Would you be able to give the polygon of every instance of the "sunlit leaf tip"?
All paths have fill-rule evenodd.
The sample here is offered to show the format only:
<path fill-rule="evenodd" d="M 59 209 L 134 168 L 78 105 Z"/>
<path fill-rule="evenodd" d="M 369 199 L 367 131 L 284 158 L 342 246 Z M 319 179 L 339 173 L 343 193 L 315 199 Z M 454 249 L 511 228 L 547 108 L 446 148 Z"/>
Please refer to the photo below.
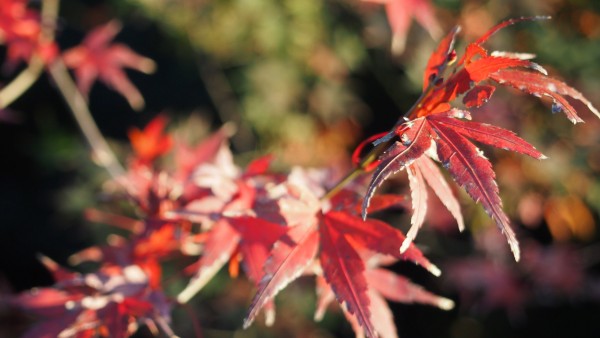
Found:
<path fill-rule="evenodd" d="M 455 303 L 453 300 L 446 298 L 440 297 L 439 301 L 438 301 L 437 305 L 440 309 L 448 311 L 453 309 L 455 307 Z"/>
<path fill-rule="evenodd" d="M 547 20 L 552 18 L 549 16 L 535 16 L 529 17 L 523 16 L 523 17 L 508 19 L 493 27 L 486 33 L 475 42 L 477 44 L 482 44 L 489 39 L 489 38 L 500 30 L 508 26 L 518 23 L 526 21 L 530 21 Z"/>
<path fill-rule="evenodd" d="M 437 277 L 441 276 L 442 272 L 435 264 L 431 263 L 427 266 L 424 267 L 432 274 Z"/>

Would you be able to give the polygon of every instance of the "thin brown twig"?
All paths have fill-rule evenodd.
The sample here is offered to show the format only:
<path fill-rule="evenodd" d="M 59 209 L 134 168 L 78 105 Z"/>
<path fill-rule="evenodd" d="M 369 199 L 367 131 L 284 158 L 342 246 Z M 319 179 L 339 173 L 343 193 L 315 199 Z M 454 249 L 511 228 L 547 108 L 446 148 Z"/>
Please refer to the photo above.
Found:
<path fill-rule="evenodd" d="M 44 64 L 40 57 L 36 55 L 30 61 L 27 67 L 16 77 L 8 84 L 0 90 L 0 108 L 5 108 L 11 104 L 20 97 L 21 97 L 23 93 L 31 87 L 40 76 L 44 68 Z"/>
<path fill-rule="evenodd" d="M 129 192 L 131 192 L 131 188 L 123 178 L 125 170 L 108 144 L 106 140 L 98 128 L 92 116 L 86 99 L 77 87 L 61 57 L 59 55 L 48 67 L 48 72 L 55 83 L 60 93 L 63 97 L 70 109 L 81 131 L 92 151 L 92 158 L 100 165 L 106 169 L 111 177 L 125 188 Z M 42 35 L 42 39 L 54 40 L 54 29 L 60 5 L 60 0 L 43 0 L 42 3 L 43 8 L 42 15 L 44 31 Z"/>
<path fill-rule="evenodd" d="M 356 167 L 327 191 L 321 200 L 331 199 L 334 196 L 353 180 L 362 174 L 366 173 L 369 166 L 371 164 L 390 146 L 395 142 L 393 138 L 390 138 L 378 144 L 367 153 Z M 433 88 L 431 83 L 423 92 L 419 98 L 408 111 L 404 114 L 404 118 L 410 117 L 421 105 L 426 96 L 430 94 Z M 403 119 L 399 119 L 392 129 L 392 131 L 398 127 L 399 125 L 403 123 Z"/>
<path fill-rule="evenodd" d="M 119 182 L 125 185 L 121 179 L 125 171 L 103 137 L 92 117 L 85 98 L 78 89 L 59 55 L 48 67 L 48 71 L 55 82 L 61 94 L 67 103 L 73 115 L 89 145 L 92 150 L 94 159 L 102 166 L 106 168 L 110 175 Z M 27 67 L 5 87 L 0 90 L 0 108 L 4 108 L 11 104 L 23 94 L 37 80 L 44 69 L 44 61 L 40 53 L 34 53 Z M 51 44 L 55 37 L 55 31 L 60 5 L 60 0 L 43 0 L 41 11 L 41 25 L 42 29 L 39 40 L 40 44 Z"/>
<path fill-rule="evenodd" d="M 105 168 L 113 178 L 120 182 L 120 178 L 124 175 L 125 170 L 116 157 L 110 148 L 106 140 L 99 130 L 91 114 L 85 98 L 76 85 L 68 71 L 62 59 L 59 58 L 49 66 L 49 72 L 61 94 L 65 100 L 91 149 L 93 157 L 97 163 Z"/>

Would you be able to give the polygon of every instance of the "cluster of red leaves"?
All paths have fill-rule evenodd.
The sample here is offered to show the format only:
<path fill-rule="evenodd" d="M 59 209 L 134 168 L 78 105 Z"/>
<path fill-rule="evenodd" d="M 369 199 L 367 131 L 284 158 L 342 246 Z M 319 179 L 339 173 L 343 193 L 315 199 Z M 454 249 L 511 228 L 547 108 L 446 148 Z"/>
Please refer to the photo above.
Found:
<path fill-rule="evenodd" d="M 14 68 L 20 61 L 28 62 L 34 54 L 40 55 L 46 63 L 50 62 L 56 55 L 57 49 L 54 43 L 50 41 L 42 41 L 41 36 L 42 31 L 41 26 L 40 15 L 35 11 L 28 8 L 28 2 L 25 0 L 0 0 L 0 42 L 7 46 L 7 64 L 8 68 Z"/>
<path fill-rule="evenodd" d="M 470 111 L 451 107 L 451 103 L 461 96 L 465 108 L 479 107 L 489 100 L 498 85 L 506 85 L 539 97 L 545 96 L 553 100 L 552 111 L 563 111 L 573 123 L 582 122 L 566 96 L 584 103 L 596 116 L 600 114 L 582 94 L 562 82 L 549 77 L 543 68 L 530 60 L 533 56 L 529 54 L 489 51 L 483 45 L 489 37 L 504 27 L 522 21 L 536 18 L 521 18 L 504 22 L 493 28 L 481 38 L 467 46 L 464 55 L 459 59 L 453 47 L 459 27 L 450 32 L 441 42 L 429 60 L 424 76 L 423 94 L 405 120 L 400 120 L 391 132 L 374 141 L 374 145 L 383 144 L 387 147 L 371 167 L 376 166 L 372 180 L 363 203 L 363 217 L 367 214 L 369 203 L 376 189 L 391 175 L 407 168 L 412 192 L 414 214 L 412 220 L 412 225 L 403 248 L 415 237 L 423 222 L 426 209 L 426 195 L 425 182 L 431 186 L 457 220 L 462 230 L 463 226 L 458 203 L 449 192 L 443 176 L 432 163 L 431 159 L 440 162 L 457 184 L 464 188 L 468 195 L 483 206 L 488 215 L 494 220 L 507 239 L 516 260 L 520 257 L 518 242 L 503 209 L 491 164 L 471 140 L 491 146 L 528 155 L 537 159 L 545 159 L 544 155 L 510 131 L 499 127 L 472 121 Z"/>
<path fill-rule="evenodd" d="M 111 42 L 121 30 L 121 25 L 114 20 L 91 31 L 80 44 L 64 52 L 60 57 L 66 66 L 74 70 L 78 86 L 83 95 L 87 97 L 94 82 L 98 79 L 125 97 L 132 108 L 139 110 L 143 108 L 145 103 L 141 94 L 128 78 L 124 68 L 130 68 L 148 74 L 154 72 L 156 65 L 151 59 L 139 55 L 124 44 Z M 12 69 L 20 62 L 29 62 L 34 55 L 40 57 L 45 64 L 50 64 L 55 61 L 59 54 L 58 46 L 48 38 L 44 36 L 40 14 L 35 10 L 28 8 L 28 0 L 0 0 L 0 42 L 7 46 L 6 68 Z M 50 25 L 55 23 L 44 23 L 44 25 Z"/>
<path fill-rule="evenodd" d="M 145 324 L 152 328 L 155 333 L 158 325 L 169 334 L 173 335 L 168 326 L 170 320 L 171 304 L 160 289 L 153 288 L 150 284 L 149 277 L 138 265 L 118 266 L 104 265 L 97 273 L 81 275 L 62 268 L 48 258 L 42 257 L 42 261 L 52 273 L 56 281 L 53 287 L 38 288 L 11 298 L 9 303 L 23 311 L 43 318 L 26 332 L 23 337 L 31 338 L 44 337 L 127 337 L 135 332 L 140 324 Z"/>
<path fill-rule="evenodd" d="M 67 272 L 53 265 L 57 282 L 54 287 L 13 297 L 12 303 L 43 318 L 32 332 L 52 329 L 53 334 L 85 337 L 90 332 L 104 336 L 128 336 L 141 323 L 156 323 L 168 332 L 168 311 L 172 305 L 161 292 L 164 278 L 160 263 L 177 256 L 199 256 L 198 260 L 184 271 L 192 276 L 188 285 L 176 298 L 181 303 L 187 302 L 227 264 L 232 275 L 237 275 L 240 267 L 258 289 L 244 326 L 249 326 L 262 308 L 266 310 L 268 324 L 274 320 L 274 296 L 299 276 L 315 276 L 319 302 L 314 317 L 320 319 L 333 299 L 337 299 L 354 328 L 370 336 L 397 337 L 392 315 L 384 299 L 408 303 L 416 302 L 452 309 L 453 301 L 435 295 L 382 267 L 400 260 L 413 261 L 439 276 L 440 271 L 412 244 L 403 254 L 398 249 L 405 237 L 400 231 L 381 221 L 360 219 L 360 190 L 366 187 L 357 183 L 345 189 L 329 201 L 320 198 L 333 180 L 325 170 L 307 170 L 295 168 L 288 176 L 269 172 L 270 157 L 260 158 L 242 169 L 235 165 L 227 144 L 228 129 L 224 128 L 194 147 L 178 142 L 163 132 L 167 119 L 158 116 L 143 131 L 132 129 L 130 135 L 135 155 L 131 158 L 127 177 L 122 177 L 128 198 L 135 203 L 141 216 L 139 220 L 98 211 L 89 211 L 88 218 L 129 230 L 129 237 L 111 236 L 108 245 L 86 249 L 74 255 L 70 262 L 96 261 L 101 264 L 98 273 L 82 276 Z M 378 195 L 373 200 L 370 212 L 401 205 L 405 198 L 393 195 Z M 163 170 L 158 163 L 171 154 L 175 164 L 175 171 Z M 103 279 L 104 284 L 90 286 L 87 279 Z M 133 270 L 137 279 L 128 277 Z M 53 313 L 44 311 L 50 305 Z"/>
<path fill-rule="evenodd" d="M 397 337 L 392 315 L 384 299 L 408 303 L 417 302 L 448 309 L 453 308 L 453 301 L 435 295 L 381 267 L 402 260 L 412 261 L 438 276 L 441 272 L 411 243 L 425 219 L 428 184 L 458 222 L 460 229 L 464 227 L 459 204 L 434 161 L 440 162 L 473 199 L 480 203 L 505 234 L 517 259 L 520 252 L 515 236 L 503 211 L 491 165 L 472 141 L 526 154 L 538 159 L 545 158 L 540 152 L 508 130 L 470 120 L 469 111 L 450 107 L 450 103 L 461 95 L 466 108 L 483 105 L 495 91 L 494 83 L 508 85 L 538 96 L 547 96 L 574 122 L 581 122 L 565 95 L 578 100 L 600 115 L 580 93 L 561 82 L 549 78 L 541 67 L 529 60 L 530 55 L 487 51 L 482 45 L 497 30 L 520 20 L 511 20 L 499 25 L 477 41 L 469 44 L 463 57 L 458 59 L 453 47 L 459 29 L 455 29 L 443 40 L 427 65 L 423 94 L 406 121 L 402 120 L 387 134 L 373 142 L 386 148 L 371 167 L 376 169 L 363 201 L 362 194 L 366 186 L 356 180 L 330 196 L 326 194 L 335 180 L 327 170 L 293 169 L 288 176 L 270 172 L 270 156 L 255 160 L 242 169 L 235 165 L 227 144 L 228 128 L 224 128 L 196 146 L 190 146 L 164 134 L 167 120 L 159 116 L 142 131 L 133 129 L 130 133 L 134 154 L 130 160 L 127 174 L 119 179 L 127 197 L 137 208 L 139 219 L 91 211 L 89 217 L 129 230 L 128 237 L 112 236 L 107 246 L 89 248 L 73 256 L 73 262 L 96 261 L 102 263 L 97 273 L 81 276 L 47 263 L 58 281 L 54 287 L 14 297 L 12 303 L 43 318 L 33 332 L 51 330 L 59 336 L 129 336 L 140 323 L 160 326 L 170 335 L 168 311 L 173 304 L 161 293 L 164 278 L 161 263 L 176 256 L 199 256 L 198 260 L 184 271 L 192 276 L 187 286 L 177 297 L 177 302 L 186 303 L 228 263 L 231 275 L 237 275 L 241 266 L 249 280 L 255 284 L 257 291 L 244 324 L 248 327 L 263 308 L 269 324 L 275 319 L 275 295 L 300 276 L 315 276 L 318 301 L 315 318 L 320 319 L 328 305 L 335 298 L 358 335 Z M 129 64 L 131 54 L 107 44 L 119 29 L 110 23 L 87 38 L 82 48 L 71 52 L 85 89 L 97 75 L 107 81 L 122 82 L 121 67 Z M 394 195 L 374 195 L 376 188 L 391 175 L 407 168 L 413 208 L 412 226 L 407 236 L 385 222 L 366 218 L 367 213 L 403 204 L 405 198 Z M 167 171 L 159 164 L 167 156 L 172 156 L 175 168 Z"/>
<path fill-rule="evenodd" d="M 111 235 L 107 246 L 91 247 L 73 255 L 70 260 L 74 264 L 89 261 L 101 263 L 97 273 L 82 275 L 67 271 L 48 259 L 42 257 L 42 261 L 53 274 L 56 284 L 48 288 L 36 289 L 11 298 L 11 304 L 40 318 L 39 323 L 26 333 L 25 337 L 127 337 L 134 333 L 140 324 L 145 324 L 155 333 L 160 328 L 170 336 L 175 336 L 169 326 L 171 309 L 174 302 L 163 294 L 163 274 L 161 262 L 187 252 L 186 241 L 192 241 L 191 224 L 183 220 L 169 220 L 164 217 L 164 212 L 173 208 L 177 204 L 166 195 L 166 186 L 159 172 L 152 167 L 156 159 L 170 150 L 170 146 L 162 146 L 157 140 L 161 138 L 166 119 L 160 118 L 151 123 L 143 132 L 132 130 L 132 140 L 136 153 L 131 160 L 129 177 L 123 179 L 127 181 L 127 197 L 138 206 L 143 217 L 136 219 L 94 210 L 87 213 L 88 219 L 112 225 L 130 232 L 128 237 Z M 215 153 L 204 143 L 202 151 Z M 155 149 L 148 152 L 149 146 Z"/>

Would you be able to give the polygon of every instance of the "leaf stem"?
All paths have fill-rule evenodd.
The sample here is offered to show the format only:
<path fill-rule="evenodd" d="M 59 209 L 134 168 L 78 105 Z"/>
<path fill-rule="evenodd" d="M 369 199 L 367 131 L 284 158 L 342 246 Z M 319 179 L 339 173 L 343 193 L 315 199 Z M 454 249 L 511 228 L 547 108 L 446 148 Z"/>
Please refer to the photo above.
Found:
<path fill-rule="evenodd" d="M 48 71 L 66 102 L 89 145 L 92 150 L 93 156 L 101 166 L 105 167 L 111 176 L 115 179 L 122 177 L 125 171 L 108 145 L 106 141 L 98 129 L 96 124 L 92 117 L 85 98 L 77 88 L 61 58 L 58 56 L 48 67 Z M 0 108 L 4 108 L 11 104 L 33 85 L 44 69 L 44 58 L 36 51 L 32 55 L 27 67 L 5 87 L 0 90 Z M 60 6 L 60 0 L 43 0 L 41 11 L 41 31 L 39 39 L 39 44 L 51 44 L 55 37 L 55 28 Z M 119 182 L 124 185 L 124 181 Z"/>
<path fill-rule="evenodd" d="M 11 104 L 23 94 L 28 89 L 32 86 L 42 73 L 44 66 L 40 57 L 36 55 L 37 56 L 32 57 L 27 67 L 7 85 L 0 90 L 0 108 L 5 108 Z"/>
<path fill-rule="evenodd" d="M 50 42 L 54 40 L 55 36 L 55 32 L 56 24 L 59 12 L 60 4 L 60 0 L 42 0 L 41 19 L 42 29 L 40 38 L 42 42 Z"/>
<path fill-rule="evenodd" d="M 390 146 L 395 142 L 393 138 L 390 139 L 378 144 L 366 154 L 357 166 L 325 193 L 321 200 L 325 200 L 330 199 L 356 178 L 362 174 L 366 173 L 368 166 L 372 163 Z M 431 83 L 422 93 L 418 100 L 413 105 L 403 116 L 405 118 L 409 117 L 419 108 L 426 96 L 430 94 L 434 87 Z M 392 131 L 404 122 L 401 117 L 391 130 Z"/>
<path fill-rule="evenodd" d="M 87 105 L 86 99 L 78 89 L 61 58 L 59 58 L 49 66 L 49 73 L 70 109 L 74 117 L 89 145 L 92 151 L 93 157 L 99 165 L 103 166 L 113 178 L 120 182 L 119 178 L 123 176 L 125 171 L 99 130 L 95 122 Z"/>

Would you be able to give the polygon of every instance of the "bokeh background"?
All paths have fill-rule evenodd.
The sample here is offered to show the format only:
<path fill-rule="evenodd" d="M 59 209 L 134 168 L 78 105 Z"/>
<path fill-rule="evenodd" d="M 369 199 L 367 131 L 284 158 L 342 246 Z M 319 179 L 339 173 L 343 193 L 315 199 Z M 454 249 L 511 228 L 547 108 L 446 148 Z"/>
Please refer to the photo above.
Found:
<path fill-rule="evenodd" d="M 62 50 L 78 44 L 89 30 L 116 17 L 125 26 L 116 39 L 158 63 L 156 74 L 127 73 L 145 97 L 147 105 L 143 112 L 133 112 L 123 98 L 99 83 L 90 92 L 90 107 L 100 129 L 123 159 L 128 154 L 127 131 L 133 126 L 141 127 L 159 113 L 169 115 L 173 132 L 197 140 L 228 120 L 236 123 L 237 131 L 230 142 L 240 164 L 263 153 L 274 153 L 280 171 L 293 165 L 314 166 L 348 166 L 350 152 L 363 138 L 389 129 L 419 96 L 423 66 L 439 38 L 414 21 L 408 30 L 404 50 L 391 49 L 393 37 L 383 6 L 358 0 L 73 0 L 63 1 L 58 38 Z M 552 114 L 549 103 L 502 88 L 488 104 L 474 112 L 474 118 L 514 130 L 550 158 L 541 162 L 484 147 L 495 168 L 505 208 L 520 238 L 524 252 L 522 262 L 514 263 L 504 240 L 482 209 L 467 198 L 461 199 L 469 230 L 461 234 L 440 203 L 432 199 L 428 218 L 417 243 L 445 273 L 437 279 L 411 264 L 397 264 L 392 268 L 433 291 L 456 300 L 457 308 L 448 312 L 419 305 L 391 304 L 401 337 L 491 338 L 496 337 L 600 337 L 600 121 L 579 105 L 585 124 L 573 126 L 565 117 Z M 0 136 L 0 287 L 3 292 L 16 292 L 52 283 L 50 276 L 35 257 L 40 252 L 67 266 L 70 254 L 104 240 L 111 230 L 84 219 L 85 210 L 103 204 L 106 174 L 89 159 L 88 151 L 70 114 L 49 80 L 43 77 L 1 117 Z M 550 14 L 552 20 L 523 23 L 503 30 L 489 42 L 491 49 L 536 53 L 538 62 L 600 106 L 600 2 L 579 0 L 495 0 L 483 1 L 431 0 L 437 23 L 444 33 L 458 23 L 464 28 L 459 49 L 505 18 Z M 315 301 L 313 279 L 299 279 L 278 296 L 277 323 L 270 329 L 259 322 L 246 332 L 240 326 L 254 289 L 241 277 L 232 281 L 224 271 L 192 303 L 194 315 L 180 308 L 174 312 L 174 330 L 184 337 L 194 336 L 193 321 L 199 321 L 204 337 L 345 337 L 354 335 L 339 311 L 332 310 L 320 324 L 312 322 Z M 0 336 L 15 337 L 27 323 L 27 317 L 0 308 Z M 410 221 L 404 212 L 383 215 L 396 226 L 407 230 Z M 406 180 L 401 175 L 390 184 L 389 191 L 406 192 Z M 7 83 L 16 71 L 3 70 L 1 81 Z M 173 295 L 185 284 L 171 283 Z M 143 329 L 137 336 L 149 336 Z"/>

